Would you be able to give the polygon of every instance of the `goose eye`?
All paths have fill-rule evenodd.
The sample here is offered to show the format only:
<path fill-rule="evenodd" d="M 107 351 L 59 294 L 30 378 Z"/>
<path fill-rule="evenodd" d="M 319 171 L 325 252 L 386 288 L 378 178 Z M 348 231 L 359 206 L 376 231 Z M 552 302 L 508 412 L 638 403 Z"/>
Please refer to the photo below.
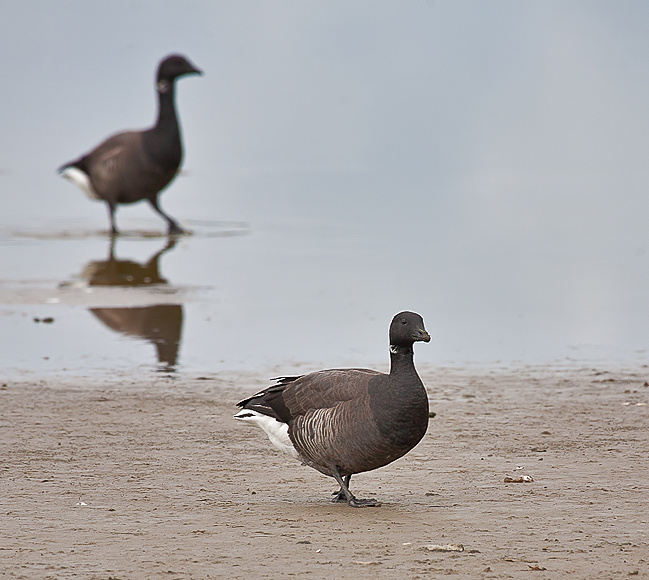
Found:
<path fill-rule="evenodd" d="M 401 319 L 402 324 L 405 324 L 403 325 L 407 324 L 407 320 L 405 319 Z"/>

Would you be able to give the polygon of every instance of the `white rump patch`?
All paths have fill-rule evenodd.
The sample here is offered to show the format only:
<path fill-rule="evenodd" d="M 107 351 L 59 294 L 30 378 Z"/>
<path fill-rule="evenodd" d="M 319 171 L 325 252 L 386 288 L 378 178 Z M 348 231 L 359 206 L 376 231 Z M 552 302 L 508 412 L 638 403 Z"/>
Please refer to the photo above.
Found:
<path fill-rule="evenodd" d="M 290 439 L 288 433 L 288 425 L 269 416 L 253 410 L 243 409 L 233 416 L 235 419 L 249 422 L 259 427 L 265 431 L 269 438 L 272 444 L 282 451 L 296 458 L 300 458 Z"/>
<path fill-rule="evenodd" d="M 93 189 L 89 176 L 81 170 L 75 167 L 68 167 L 62 171 L 61 175 L 73 183 L 78 187 L 92 200 L 100 200 L 100 198 Z"/>

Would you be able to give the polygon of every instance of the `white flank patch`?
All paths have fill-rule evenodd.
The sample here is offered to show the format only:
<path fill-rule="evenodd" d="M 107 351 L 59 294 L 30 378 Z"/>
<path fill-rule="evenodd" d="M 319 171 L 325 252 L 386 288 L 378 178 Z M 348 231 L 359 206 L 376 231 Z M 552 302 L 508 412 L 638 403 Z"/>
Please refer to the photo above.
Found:
<path fill-rule="evenodd" d="M 73 167 L 68 167 L 62 171 L 61 175 L 73 183 L 78 187 L 92 200 L 100 200 L 99 196 L 96 193 L 93 188 L 88 175 L 80 169 Z"/>
<path fill-rule="evenodd" d="M 259 427 L 265 431 L 269 438 L 272 444 L 282 451 L 296 458 L 300 458 L 291 441 L 288 434 L 288 425 L 271 417 L 253 410 L 243 409 L 233 416 L 235 419 L 249 422 Z"/>

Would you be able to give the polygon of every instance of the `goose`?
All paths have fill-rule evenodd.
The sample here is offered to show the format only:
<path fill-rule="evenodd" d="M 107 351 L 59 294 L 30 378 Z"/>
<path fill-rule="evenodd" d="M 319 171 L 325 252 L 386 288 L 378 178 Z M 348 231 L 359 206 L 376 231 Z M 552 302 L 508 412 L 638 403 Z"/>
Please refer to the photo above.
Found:
<path fill-rule="evenodd" d="M 153 209 L 167 221 L 169 236 L 186 233 L 174 220 L 161 209 L 157 196 L 177 175 L 182 159 L 182 147 L 180 129 L 174 103 L 175 80 L 186 75 L 202 75 L 201 71 L 182 55 L 172 54 L 163 59 L 158 66 L 156 81 L 158 100 L 158 117 L 154 126 L 146 130 L 122 132 L 111 136 L 87 154 L 60 167 L 59 173 L 79 187 L 90 199 L 105 201 L 108 207 L 112 235 L 118 233 L 115 221 L 116 206 L 147 200 Z"/>
<path fill-rule="evenodd" d="M 325 475 L 333 477 L 340 487 L 331 501 L 345 502 L 352 507 L 370 507 L 381 506 L 376 499 L 357 499 L 349 489 L 351 475 L 382 467 L 403 456 L 416 446 L 426 433 L 429 415 L 428 399 L 425 388 L 416 371 L 413 359 L 413 344 L 417 341 L 430 342 L 430 337 L 419 314 L 405 311 L 395 315 L 389 327 L 390 351 L 390 374 L 360 368 L 323 370 L 304 375 L 277 378 L 275 384 L 237 404 L 241 409 L 233 418 L 253 424 L 263 429 L 276 447 Z"/>

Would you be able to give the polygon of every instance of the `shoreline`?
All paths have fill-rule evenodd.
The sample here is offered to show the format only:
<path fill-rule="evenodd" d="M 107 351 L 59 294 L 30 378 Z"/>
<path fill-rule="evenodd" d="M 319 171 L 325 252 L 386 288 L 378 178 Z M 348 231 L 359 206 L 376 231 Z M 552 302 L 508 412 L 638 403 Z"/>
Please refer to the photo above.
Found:
<path fill-rule="evenodd" d="M 178 378 L 66 377 L 3 381 L 0 387 L 0 428 L 5 444 L 0 505 L 4 524 L 0 536 L 0 569 L 4 578 L 274 578 L 292 575 L 322 578 L 349 572 L 360 578 L 433 577 L 507 578 L 535 570 L 540 578 L 647 577 L 649 570 L 649 472 L 649 368 L 643 365 L 616 370 L 585 368 L 570 371 L 538 366 L 506 370 L 420 368 L 435 416 L 423 441 L 407 456 L 379 470 L 354 476 L 353 492 L 376 497 L 384 504 L 380 508 L 354 509 L 328 502 L 335 482 L 275 451 L 263 432 L 233 421 L 236 401 L 266 383 L 266 373 L 226 373 Z M 523 474 L 534 480 L 527 483 L 504 483 Z M 463 551 L 429 549 L 462 545 Z"/>

